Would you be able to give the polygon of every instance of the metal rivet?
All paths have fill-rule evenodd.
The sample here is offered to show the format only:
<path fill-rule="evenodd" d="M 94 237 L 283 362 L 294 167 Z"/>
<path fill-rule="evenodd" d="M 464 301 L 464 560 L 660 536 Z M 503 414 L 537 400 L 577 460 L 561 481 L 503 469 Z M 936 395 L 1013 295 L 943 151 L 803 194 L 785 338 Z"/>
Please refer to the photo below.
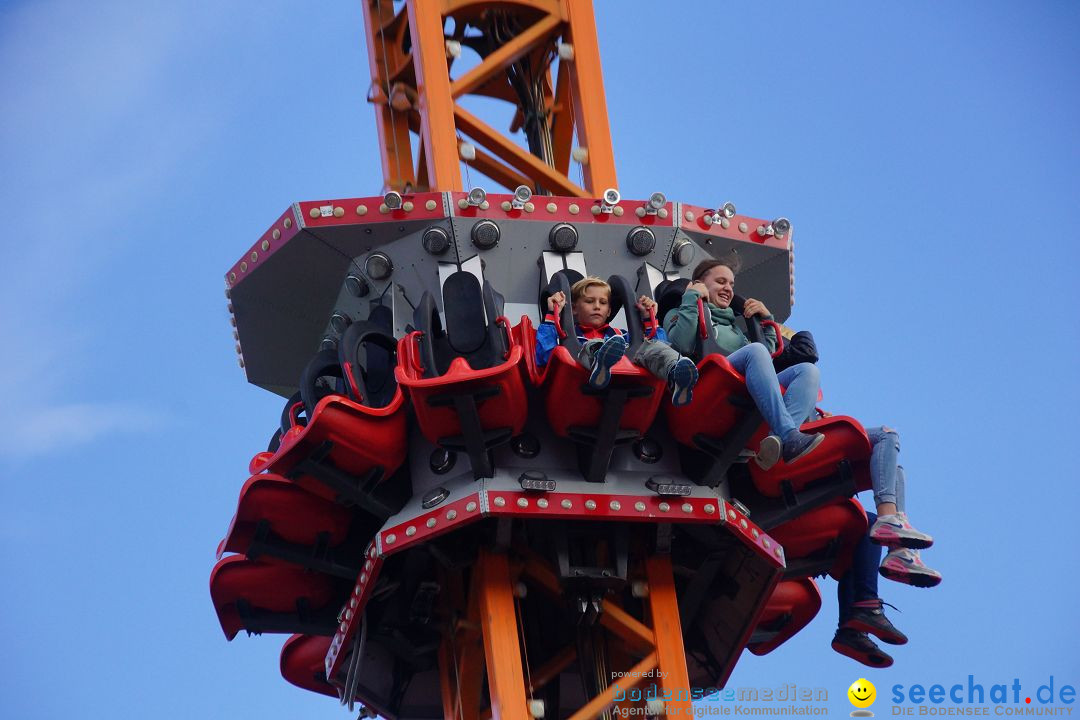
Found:
<path fill-rule="evenodd" d="M 505 499 L 502 497 L 496 497 L 492 503 L 497 507 L 504 507 L 506 503 Z"/>
<path fill-rule="evenodd" d="M 666 502 L 660 502 L 658 508 L 663 512 L 668 512 L 670 509 L 670 505 Z"/>
<path fill-rule="evenodd" d="M 430 528 L 434 528 L 436 526 L 437 522 L 435 518 L 431 516 L 426 522 L 426 527 Z"/>
<path fill-rule="evenodd" d="M 507 201 L 503 201 L 500 205 L 500 208 L 504 211 L 510 211 L 513 207 L 511 202 Z"/>
<path fill-rule="evenodd" d="M 405 532 L 406 536 L 411 537 L 415 535 L 417 531 L 416 530 L 415 526 L 408 526 Z"/>
<path fill-rule="evenodd" d="M 480 204 L 479 209 L 487 211 L 490 207 L 490 202 L 485 200 Z"/>
<path fill-rule="evenodd" d="M 437 206 L 436 200 L 429 200 L 425 202 L 425 209 L 429 211 L 435 210 Z"/>
<path fill-rule="evenodd" d="M 364 566 L 364 570 L 369 571 L 372 569 L 373 565 L 372 561 L 370 560 L 369 560 L 365 562 Z"/>
<path fill-rule="evenodd" d="M 286 229 L 287 229 L 291 228 L 292 224 L 292 222 L 291 218 L 286 218 L 283 224 Z"/>
<path fill-rule="evenodd" d="M 537 500 L 537 506 L 545 510 L 549 505 L 549 501 L 545 498 L 541 498 Z"/>
<path fill-rule="evenodd" d="M 621 510 L 621 504 L 616 500 L 612 500 L 609 504 L 610 510 L 617 511 Z"/>
<path fill-rule="evenodd" d="M 728 509 L 728 516 L 731 520 L 735 520 L 736 518 L 736 513 L 732 510 Z"/>
<path fill-rule="evenodd" d="M 722 218 L 720 222 L 722 228 L 726 229 L 729 228 L 730 224 L 730 220 L 727 218 Z"/>
<path fill-rule="evenodd" d="M 351 597 L 350 598 L 349 602 L 349 606 L 350 608 L 354 608 L 358 605 L 358 600 L 356 596 L 355 595 Z"/>
<path fill-rule="evenodd" d="M 362 572 L 359 577 L 359 581 L 361 584 L 365 583 L 368 577 L 367 573 L 363 572 Z M 392 534 L 390 537 L 394 537 Z"/>
<path fill-rule="evenodd" d="M 595 510 L 597 505 L 595 501 L 590 499 L 585 502 L 585 506 L 587 510 Z"/>
<path fill-rule="evenodd" d="M 458 207 L 463 210 L 468 208 L 469 204 L 467 200 L 463 198 L 458 200 Z"/>
<path fill-rule="evenodd" d="M 517 499 L 517 503 L 518 507 L 523 508 L 527 508 L 529 504 L 528 500 L 522 497 Z"/>
<path fill-rule="evenodd" d="M 466 506 L 466 511 L 468 512 L 472 512 L 476 510 L 477 506 L 478 505 L 474 502 L 469 502 Z"/>
<path fill-rule="evenodd" d="M 635 213 L 637 217 L 642 218 L 646 216 L 646 211 L 644 207 L 640 206 L 635 209 Z"/>
<path fill-rule="evenodd" d="M 746 233 L 748 231 L 748 227 L 746 223 L 744 222 L 740 222 L 738 226 L 738 230 L 742 233 Z"/>
<path fill-rule="evenodd" d="M 416 207 L 412 201 L 407 201 L 403 203 L 403 208 L 405 212 L 410 212 Z"/>
<path fill-rule="evenodd" d="M 237 276 L 235 272 L 231 272 L 230 275 L 230 281 L 235 281 Z"/>
<path fill-rule="evenodd" d="M 275 228 L 272 232 L 272 236 L 274 240 L 276 240 L 280 239 L 281 233 L 279 229 Z"/>
<path fill-rule="evenodd" d="M 445 516 L 446 520 L 451 521 L 455 520 L 457 518 L 457 514 L 456 510 L 448 510 Z"/>
<path fill-rule="evenodd" d="M 252 263 L 254 263 L 258 261 L 258 255 L 257 251 L 253 251 L 251 254 L 250 258 Z"/>
<path fill-rule="evenodd" d="M 531 202 L 526 202 L 523 206 L 524 211 L 528 213 L 532 213 L 535 209 L 535 205 Z"/>
<path fill-rule="evenodd" d="M 373 558 L 373 560 L 376 556 L 376 552 L 377 552 L 375 545 L 370 545 L 369 548 L 368 553 L 369 557 Z"/>
<path fill-rule="evenodd" d="M 396 537 L 394 534 L 390 534 L 386 536 L 385 540 L 387 544 L 392 544 L 396 541 Z"/>
<path fill-rule="evenodd" d="M 782 549 L 781 547 L 777 547 L 775 550 L 775 554 L 778 556 L 782 556 Z"/>
<path fill-rule="evenodd" d="M 600 207 L 598 205 L 594 205 L 590 208 L 590 212 L 594 215 L 599 215 L 601 211 Z"/>
<path fill-rule="evenodd" d="M 644 502 L 639 501 L 635 503 L 635 509 L 640 512 L 642 512 L 646 510 L 646 506 Z"/>
<path fill-rule="evenodd" d="M 557 210 L 557 206 L 555 203 L 551 202 L 546 205 L 546 210 L 550 213 L 555 213 Z"/>
<path fill-rule="evenodd" d="M 662 219 L 666 219 L 669 215 L 669 211 L 665 208 L 661 208 L 658 212 L 658 216 Z"/>
<path fill-rule="evenodd" d="M 355 213 L 360 216 L 366 215 L 368 211 L 367 206 L 363 204 L 359 204 L 355 209 Z"/>
<path fill-rule="evenodd" d="M 762 542 L 763 546 L 767 549 L 771 547 L 771 544 L 768 538 L 765 538 Z"/>
<path fill-rule="evenodd" d="M 568 206 L 568 210 L 570 214 L 575 215 L 580 212 L 580 205 L 573 203 Z"/>
<path fill-rule="evenodd" d="M 740 526 L 744 529 L 748 529 L 748 524 L 746 520 L 741 518 L 740 522 Z"/>
<path fill-rule="evenodd" d="M 345 212 L 343 207 L 338 206 L 334 206 L 333 213 L 334 217 L 339 218 L 343 217 Z"/>
<path fill-rule="evenodd" d="M 569 499 L 565 499 L 561 501 L 561 507 L 568 510 L 572 508 L 572 503 Z"/>
<path fill-rule="evenodd" d="M 715 513 L 716 509 L 714 508 L 716 507 L 711 504 L 705 504 L 704 509 L 705 513 L 710 515 Z"/>
<path fill-rule="evenodd" d="M 345 620 L 347 621 L 351 621 L 352 617 L 352 609 L 347 609 L 345 615 Z"/>
<path fill-rule="evenodd" d="M 361 585 L 357 584 L 354 589 L 354 595 L 360 595 L 363 589 Z"/>
<path fill-rule="evenodd" d="M 616 206 L 613 210 L 613 214 L 617 217 L 621 217 L 624 213 L 624 208 L 621 206 Z"/>
<path fill-rule="evenodd" d="M 320 210 L 316 207 L 314 207 L 309 210 L 309 217 L 314 218 L 318 218 L 320 215 Z"/>
<path fill-rule="evenodd" d="M 268 250 L 269 246 L 269 241 L 265 240 L 263 240 L 260 246 L 261 248 L 264 252 Z"/>
<path fill-rule="evenodd" d="M 755 528 L 751 530 L 752 537 L 756 540 L 760 537 L 760 532 Z"/>
<path fill-rule="evenodd" d="M 340 631 L 344 633 L 345 632 L 347 631 L 347 624 L 343 621 L 340 626 Z"/>
<path fill-rule="evenodd" d="M 692 504 L 688 503 L 683 503 L 681 507 L 682 511 L 685 513 L 690 513 L 694 510 Z"/>
<path fill-rule="evenodd" d="M 240 266 L 240 268 L 241 272 L 245 272 L 247 268 L 247 264 L 246 262 L 242 262 Z"/>
<path fill-rule="evenodd" d="M 384 203 L 381 203 L 378 209 L 381 214 L 387 214 L 390 212 L 390 208 Z"/>
<path fill-rule="evenodd" d="M 687 210 L 684 214 L 685 221 L 692 222 L 695 218 L 695 214 L 691 211 Z"/>

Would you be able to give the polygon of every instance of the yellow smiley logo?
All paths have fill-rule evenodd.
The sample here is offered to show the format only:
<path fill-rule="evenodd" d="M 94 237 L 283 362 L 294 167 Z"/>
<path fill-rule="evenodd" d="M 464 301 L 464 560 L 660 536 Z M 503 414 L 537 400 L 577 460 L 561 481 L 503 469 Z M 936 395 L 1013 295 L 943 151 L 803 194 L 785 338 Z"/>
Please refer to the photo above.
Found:
<path fill-rule="evenodd" d="M 849 687 L 848 692 L 848 697 L 853 706 L 857 708 L 866 708 L 873 704 L 876 697 L 876 689 L 874 685 L 864 678 L 860 678 Z"/>

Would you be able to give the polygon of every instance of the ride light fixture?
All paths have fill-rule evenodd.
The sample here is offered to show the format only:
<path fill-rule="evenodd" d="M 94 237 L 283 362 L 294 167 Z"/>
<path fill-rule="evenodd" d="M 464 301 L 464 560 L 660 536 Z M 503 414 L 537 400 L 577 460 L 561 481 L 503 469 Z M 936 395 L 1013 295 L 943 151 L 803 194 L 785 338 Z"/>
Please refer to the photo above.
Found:
<path fill-rule="evenodd" d="M 601 199 L 600 212 L 607 214 L 612 213 L 621 200 L 621 196 L 619 192 L 616 188 L 609 188 L 603 191 Z"/>
<path fill-rule="evenodd" d="M 370 287 L 365 279 L 356 275 L 349 275 L 345 278 L 345 284 L 349 293 L 356 297 L 364 297 L 369 293 Z"/>
<path fill-rule="evenodd" d="M 487 195 L 485 190 L 480 187 L 474 187 L 468 192 L 467 201 L 468 205 L 474 207 L 479 207 L 486 201 Z"/>
<path fill-rule="evenodd" d="M 639 226 L 630 230 L 626 238 L 626 244 L 629 251 L 637 256 L 643 256 L 648 254 L 655 249 L 656 241 L 655 235 L 651 229 L 643 226 Z"/>
<path fill-rule="evenodd" d="M 776 237 L 781 238 L 785 237 L 791 231 L 791 223 L 786 217 L 779 217 L 772 222 L 771 225 L 774 231 Z"/>
<path fill-rule="evenodd" d="M 393 272 L 393 264 L 390 258 L 385 253 L 377 252 L 370 255 L 365 262 L 365 271 L 368 276 L 376 280 L 382 280 L 388 278 Z"/>
<path fill-rule="evenodd" d="M 574 225 L 567 223 L 559 223 L 552 227 L 549 233 L 549 245 L 553 251 L 563 253 L 569 252 L 575 248 L 578 241 L 578 231 Z"/>
<path fill-rule="evenodd" d="M 395 191 L 389 191 L 384 195 L 383 204 L 390 210 L 396 210 L 402 208 L 403 204 L 403 199 L 401 194 Z"/>
<path fill-rule="evenodd" d="M 487 250 L 496 246 L 500 240 L 501 234 L 499 226 L 494 222 L 490 220 L 483 220 L 473 225 L 470 233 L 472 242 L 476 247 L 482 250 Z"/>
<path fill-rule="evenodd" d="M 450 239 L 449 235 L 444 228 L 437 226 L 432 226 L 425 230 L 422 235 L 422 244 L 426 252 L 433 255 L 440 255 L 447 251 L 450 245 Z"/>
<path fill-rule="evenodd" d="M 708 224 L 714 223 L 718 223 L 725 219 L 730 220 L 736 213 L 736 208 L 734 204 L 730 202 L 726 202 L 716 210 L 706 214 L 704 217 L 708 219 Z"/>
<path fill-rule="evenodd" d="M 526 185 L 519 185 L 515 190 L 511 205 L 513 209 L 522 209 L 531 199 L 533 194 L 531 189 Z"/>
<path fill-rule="evenodd" d="M 335 312 L 330 319 L 330 324 L 333 330 L 339 334 L 343 333 L 351 323 L 351 319 L 341 313 Z"/>

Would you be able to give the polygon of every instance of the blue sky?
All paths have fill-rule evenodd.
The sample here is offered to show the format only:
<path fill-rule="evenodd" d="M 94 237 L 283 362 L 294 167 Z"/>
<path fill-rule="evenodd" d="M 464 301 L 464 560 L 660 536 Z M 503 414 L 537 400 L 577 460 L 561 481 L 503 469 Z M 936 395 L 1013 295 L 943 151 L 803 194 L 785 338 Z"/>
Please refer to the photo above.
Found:
<path fill-rule="evenodd" d="M 825 604 L 812 625 L 769 657 L 743 656 L 731 685 L 828 686 L 837 714 L 850 711 L 842 692 L 863 674 L 879 686 L 976 681 L 1080 684 L 1074 533 L 1078 491 L 1075 408 L 1080 407 L 1076 212 L 1080 193 L 1080 7 L 1073 3 L 644 3 L 595 0 L 621 193 L 631 199 L 661 189 L 671 198 L 705 205 L 728 200 L 757 217 L 788 216 L 795 226 L 797 299 L 790 325 L 813 329 L 821 347 L 826 408 L 901 429 L 911 517 L 938 542 L 923 558 L 946 576 L 939 589 L 919 590 L 881 581 L 894 621 L 912 638 L 889 671 L 868 671 L 828 648 L 835 622 L 834 582 L 822 582 Z M 223 639 L 209 599 L 207 579 L 252 454 L 266 444 L 280 400 L 246 383 L 235 361 L 221 275 L 291 201 L 378 194 L 381 182 L 372 109 L 364 102 L 368 74 L 359 1 L 226 3 L 41 0 L 0 5 L 0 195 L 6 208 L 0 269 L 0 394 L 9 410 L 0 442 L 0 567 L 6 591 L 0 713 L 11 718 L 225 717 L 346 717 L 333 701 L 291 687 L 277 675 L 278 637 Z"/>

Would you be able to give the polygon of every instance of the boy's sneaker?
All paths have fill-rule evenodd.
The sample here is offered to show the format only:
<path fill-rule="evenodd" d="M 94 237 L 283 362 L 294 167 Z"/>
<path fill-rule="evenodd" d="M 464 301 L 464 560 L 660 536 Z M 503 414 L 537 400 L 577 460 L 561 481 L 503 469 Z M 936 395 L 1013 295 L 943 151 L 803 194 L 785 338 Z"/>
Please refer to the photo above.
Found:
<path fill-rule="evenodd" d="M 879 648 L 868 636 L 865 632 L 860 632 L 847 628 L 841 628 L 836 631 L 831 647 L 837 652 L 870 667 L 879 668 L 887 668 L 893 664 L 893 658 Z"/>
<path fill-rule="evenodd" d="M 791 464 L 806 456 L 821 444 L 824 439 L 824 435 L 820 433 L 808 434 L 796 431 L 783 441 L 782 446 L 782 456 L 785 463 Z"/>
<path fill-rule="evenodd" d="M 669 372 L 668 381 L 673 390 L 671 400 L 673 407 L 681 407 L 690 403 L 692 399 L 692 391 L 698 379 L 698 371 L 693 361 L 686 357 L 682 357 L 675 364 Z"/>
<path fill-rule="evenodd" d="M 779 461 L 782 450 L 782 445 L 779 437 L 775 435 L 769 435 L 760 442 L 758 451 L 755 457 L 755 461 L 762 470 L 768 470 L 772 467 Z"/>
<path fill-rule="evenodd" d="M 882 562 L 879 568 L 880 574 L 888 579 L 918 587 L 933 587 L 941 583 L 942 577 L 940 573 L 924 565 L 921 561 L 918 551 L 905 548 L 897 548 L 890 551 Z"/>
<path fill-rule="evenodd" d="M 869 537 L 874 543 L 891 547 L 903 547 L 913 549 L 924 549 L 933 545 L 932 537 L 913 528 L 902 513 L 879 516 L 870 530 Z"/>
<path fill-rule="evenodd" d="M 884 642 L 895 645 L 900 645 L 908 643 L 908 638 L 892 624 L 883 612 L 883 602 L 877 598 L 854 603 L 848 620 L 842 623 L 839 627 L 874 635 Z"/>
<path fill-rule="evenodd" d="M 588 382 L 591 387 L 598 390 L 606 388 L 611 379 L 611 368 L 624 357 L 627 346 L 625 339 L 618 335 L 613 335 L 604 341 L 593 357 L 593 365 Z"/>

